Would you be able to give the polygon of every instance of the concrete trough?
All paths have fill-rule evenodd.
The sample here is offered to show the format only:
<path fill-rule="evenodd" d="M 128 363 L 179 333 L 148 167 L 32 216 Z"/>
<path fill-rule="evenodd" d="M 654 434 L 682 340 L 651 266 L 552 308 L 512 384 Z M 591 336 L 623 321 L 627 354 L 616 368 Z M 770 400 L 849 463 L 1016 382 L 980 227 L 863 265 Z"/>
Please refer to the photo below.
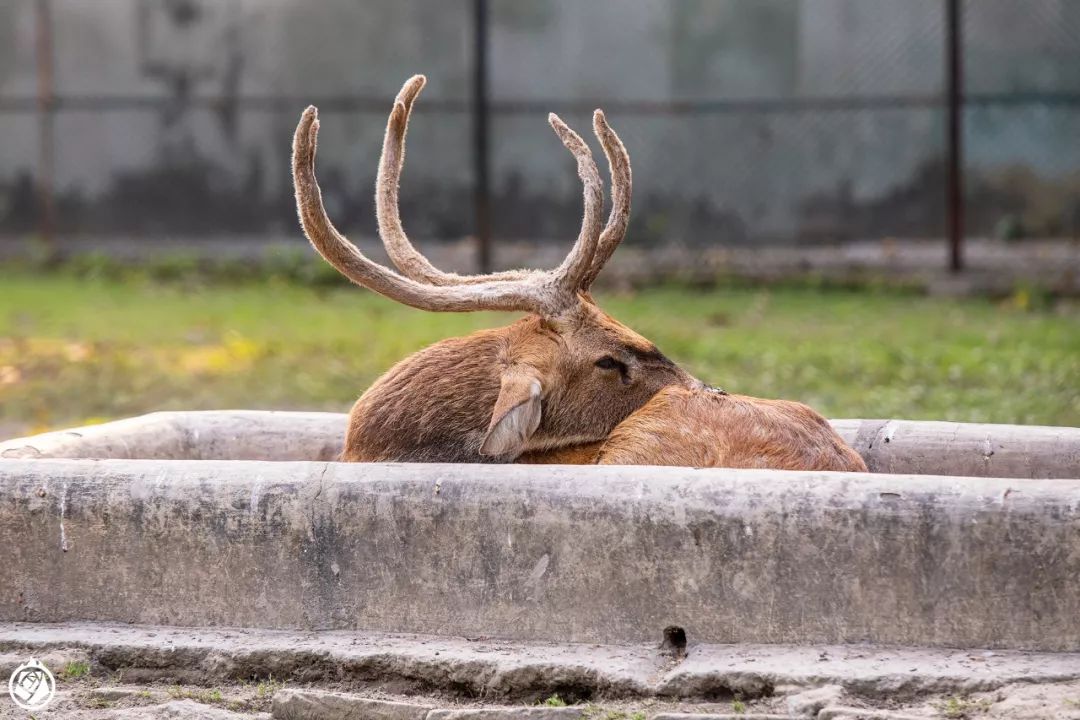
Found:
<path fill-rule="evenodd" d="M 1080 481 L 636 467 L 345 464 L 321 462 L 0 459 L 0 540 L 7 556 L 0 566 L 0 622 L 111 622 L 161 625 L 377 631 L 554 642 L 624 644 L 658 641 L 667 626 L 683 628 L 690 643 L 858 643 L 1080 651 Z"/>
<path fill-rule="evenodd" d="M 0 459 L 83 458 L 292 461 L 297 460 L 333 460 L 338 456 L 347 423 L 344 413 L 258 411 L 191 411 L 163 412 L 92 426 L 70 429 L 0 443 Z M 1019 478 L 1080 478 L 1080 428 L 869 419 L 841 419 L 831 421 L 839 434 L 863 456 L 871 472 Z"/>

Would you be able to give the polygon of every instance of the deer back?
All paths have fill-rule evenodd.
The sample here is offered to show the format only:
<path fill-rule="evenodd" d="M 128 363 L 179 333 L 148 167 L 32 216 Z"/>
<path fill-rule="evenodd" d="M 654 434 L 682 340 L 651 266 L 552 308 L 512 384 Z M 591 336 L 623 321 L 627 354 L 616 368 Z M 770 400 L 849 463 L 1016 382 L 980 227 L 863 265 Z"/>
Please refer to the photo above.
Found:
<path fill-rule="evenodd" d="M 861 456 L 843 441 L 825 418 L 804 404 L 781 400 L 769 400 L 724 393 L 712 389 L 671 386 L 660 391 L 646 404 L 617 426 L 604 441 L 550 453 L 531 453 L 523 459 L 528 462 L 682 466 L 866 472 L 867 468 Z"/>

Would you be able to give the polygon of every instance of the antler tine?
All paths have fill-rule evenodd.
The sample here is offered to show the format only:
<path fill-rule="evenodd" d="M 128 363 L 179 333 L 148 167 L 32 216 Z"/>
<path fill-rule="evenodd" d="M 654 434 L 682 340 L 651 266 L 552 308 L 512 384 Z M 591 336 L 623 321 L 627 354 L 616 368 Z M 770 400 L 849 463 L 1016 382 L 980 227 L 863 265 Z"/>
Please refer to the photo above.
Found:
<path fill-rule="evenodd" d="M 491 281 L 516 281 L 535 274 L 533 271 L 513 271 L 474 276 L 463 276 L 442 271 L 432 265 L 413 245 L 404 230 L 399 213 L 399 183 L 404 160 L 406 134 L 413 104 L 426 83 L 425 75 L 415 75 L 405 82 L 395 100 L 393 109 L 388 119 L 378 171 L 376 186 L 376 209 L 379 232 L 389 258 L 405 276 L 419 282 L 440 286 L 481 283 Z"/>
<path fill-rule="evenodd" d="M 418 75 L 409 79 L 399 92 L 388 120 L 379 167 L 376 192 L 376 202 L 379 230 L 388 256 L 407 278 L 415 282 L 437 287 L 479 289 L 497 285 L 507 287 L 503 294 L 511 293 L 510 288 L 521 288 L 515 293 L 533 298 L 534 311 L 543 314 L 558 314 L 576 302 L 576 294 L 590 270 L 600 237 L 603 204 L 602 181 L 588 146 L 553 113 L 548 117 L 553 129 L 577 160 L 578 172 L 584 187 L 584 212 L 581 232 L 571 251 L 558 268 L 548 272 L 525 270 L 470 276 L 446 273 L 434 267 L 409 241 L 400 220 L 398 188 L 404 160 L 407 127 L 413 104 L 426 82 L 424 76 Z"/>
<path fill-rule="evenodd" d="M 436 268 L 413 246 L 404 230 L 400 220 L 398 190 L 405 151 L 405 139 L 412 106 L 426 82 L 425 76 L 417 75 L 406 81 L 398 95 L 387 124 L 377 181 L 376 202 L 380 234 L 389 257 L 402 273 L 413 280 L 439 286 L 471 285 L 492 282 L 519 282 L 532 279 L 539 281 L 554 276 L 558 284 L 575 291 L 587 274 L 599 241 L 602 206 L 602 182 L 588 146 L 553 113 L 548 120 L 564 144 L 578 160 L 579 175 L 584 183 L 585 207 L 582 229 L 575 246 L 559 268 L 549 273 L 531 270 L 508 271 L 484 275 L 464 276 L 444 272 Z"/>
<path fill-rule="evenodd" d="M 353 282 L 409 306 L 431 311 L 463 311 L 486 310 L 528 311 L 549 315 L 559 314 L 564 308 L 564 303 L 556 302 L 542 288 L 526 283 L 492 282 L 466 286 L 436 287 L 405 278 L 372 261 L 365 256 L 334 227 L 326 214 L 314 169 L 319 124 L 316 107 L 310 106 L 304 111 L 294 136 L 292 166 L 298 213 L 304 232 L 315 249 L 335 268 Z"/>
<path fill-rule="evenodd" d="M 557 284 L 575 296 L 589 270 L 596 252 L 601 229 L 601 215 L 603 207 L 602 181 L 590 150 L 583 140 L 552 112 L 549 116 L 549 122 L 563 143 L 577 159 L 578 174 L 583 184 L 584 206 L 582 225 L 577 241 L 561 265 L 550 273 Z"/>
<path fill-rule="evenodd" d="M 608 124 L 602 110 L 598 109 L 594 113 L 594 132 L 601 143 L 608 162 L 611 179 L 612 207 L 607 223 L 600 237 L 597 249 L 589 270 L 582 279 L 581 288 L 587 291 L 625 236 L 629 222 L 632 192 L 632 173 L 628 152 L 618 136 Z"/>

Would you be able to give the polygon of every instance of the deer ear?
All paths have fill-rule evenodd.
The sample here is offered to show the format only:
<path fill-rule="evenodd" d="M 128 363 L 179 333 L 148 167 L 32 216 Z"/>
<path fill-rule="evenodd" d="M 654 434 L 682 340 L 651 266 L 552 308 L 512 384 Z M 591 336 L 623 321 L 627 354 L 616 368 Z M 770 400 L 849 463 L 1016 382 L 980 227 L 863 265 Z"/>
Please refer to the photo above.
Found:
<path fill-rule="evenodd" d="M 542 388 L 540 382 L 535 376 L 515 371 L 508 371 L 502 375 L 500 392 L 493 411 L 492 419 L 479 451 L 483 456 L 508 456 L 515 457 L 523 452 L 527 442 L 539 425 L 541 418 L 541 396 Z"/>

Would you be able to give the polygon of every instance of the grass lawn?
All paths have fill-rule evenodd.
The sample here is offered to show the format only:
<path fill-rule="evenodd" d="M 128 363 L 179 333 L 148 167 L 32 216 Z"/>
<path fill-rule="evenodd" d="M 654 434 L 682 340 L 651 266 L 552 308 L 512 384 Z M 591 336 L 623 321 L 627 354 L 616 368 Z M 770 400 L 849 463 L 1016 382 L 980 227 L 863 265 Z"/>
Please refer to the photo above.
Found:
<path fill-rule="evenodd" d="M 41 430 L 165 409 L 256 408 L 346 410 L 367 385 L 395 361 L 433 341 L 512 319 L 495 314 L 432 314 L 405 308 L 361 289 L 342 287 L 320 289 L 270 280 L 236 285 L 76 279 L 67 275 L 0 271 L 0 436 Z M 1022 301 L 954 300 L 881 292 L 818 291 L 810 289 L 714 289 L 659 288 L 630 295 L 600 296 L 604 308 L 656 342 L 663 351 L 701 378 L 735 392 L 805 401 L 830 417 L 869 417 L 1080 425 L 1080 307 L 1075 302 L 1026 311 Z"/>

